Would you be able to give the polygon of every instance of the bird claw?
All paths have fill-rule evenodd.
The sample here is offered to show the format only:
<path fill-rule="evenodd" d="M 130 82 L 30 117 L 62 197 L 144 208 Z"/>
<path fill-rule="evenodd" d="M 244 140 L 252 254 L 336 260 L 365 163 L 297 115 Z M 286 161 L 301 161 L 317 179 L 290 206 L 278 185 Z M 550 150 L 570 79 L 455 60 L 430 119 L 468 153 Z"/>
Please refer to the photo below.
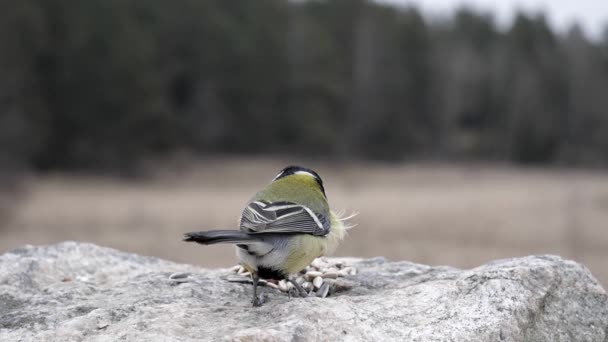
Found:
<path fill-rule="evenodd" d="M 252 303 L 253 307 L 261 307 L 264 302 L 264 298 L 261 293 L 260 295 L 254 297 L 254 300 L 253 298 Z"/>
<path fill-rule="evenodd" d="M 253 307 L 259 307 L 263 304 L 262 303 L 260 299 L 256 297 L 252 302 Z"/>
<path fill-rule="evenodd" d="M 293 295 L 293 297 L 299 297 L 303 298 L 308 297 L 308 293 L 304 290 L 305 291 L 301 291 L 294 287 L 295 288 L 292 288 L 287 292 L 290 299 Z"/>
<path fill-rule="evenodd" d="M 298 283 L 294 280 L 292 279 L 287 280 L 293 284 L 293 286 L 288 292 L 291 298 L 291 292 L 294 291 L 294 297 L 301 297 L 303 298 L 308 297 L 308 294 L 304 288 Z"/>

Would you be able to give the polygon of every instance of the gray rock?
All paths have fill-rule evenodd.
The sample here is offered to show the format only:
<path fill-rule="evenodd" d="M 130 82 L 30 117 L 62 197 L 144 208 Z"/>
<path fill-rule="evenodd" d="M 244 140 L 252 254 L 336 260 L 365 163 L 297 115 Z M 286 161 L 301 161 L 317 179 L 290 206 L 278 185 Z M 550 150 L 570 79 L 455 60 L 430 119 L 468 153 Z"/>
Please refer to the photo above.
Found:
<path fill-rule="evenodd" d="M 26 246 L 0 256 L 0 341 L 198 341 L 202 340 L 269 341 L 525 341 L 608 341 L 608 295 L 583 265 L 554 256 L 536 256 L 496 261 L 471 270 L 461 270 L 449 267 L 433 267 L 404 262 L 388 262 L 383 259 L 343 259 L 344 263 L 356 266 L 358 274 L 344 279 L 355 284 L 354 288 L 326 297 L 291 298 L 268 287 L 261 289 L 267 296 L 266 304 L 254 309 L 250 303 L 251 288 L 249 284 L 231 283 L 221 279 L 229 270 L 210 270 L 122 252 L 85 243 L 67 242 L 44 247 Z"/>

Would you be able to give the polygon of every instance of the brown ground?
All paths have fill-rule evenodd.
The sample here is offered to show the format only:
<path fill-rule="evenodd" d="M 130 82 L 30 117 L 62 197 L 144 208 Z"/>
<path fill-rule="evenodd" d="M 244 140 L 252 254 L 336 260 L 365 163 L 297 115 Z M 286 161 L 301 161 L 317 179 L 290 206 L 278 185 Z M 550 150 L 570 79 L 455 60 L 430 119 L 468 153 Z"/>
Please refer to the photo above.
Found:
<path fill-rule="evenodd" d="M 316 169 L 324 179 L 329 199 L 334 208 L 360 211 L 358 223 L 338 250 L 337 255 L 369 257 L 381 255 L 393 260 L 404 259 L 427 264 L 445 264 L 460 267 L 472 267 L 492 259 L 546 253 L 558 254 L 585 263 L 603 284 L 608 284 L 608 175 L 595 171 L 577 171 L 537 169 L 519 169 L 499 166 L 391 165 L 368 165 L 350 164 L 339 166 L 314 162 L 306 164 Z M 32 177 L 27 181 L 23 195 L 15 202 L 10 221 L 0 228 L 0 252 L 25 244 L 46 244 L 66 240 L 88 241 L 129 251 L 212 267 L 233 265 L 235 261 L 232 248 L 225 246 L 206 247 L 180 242 L 183 232 L 202 229 L 234 227 L 243 205 L 255 191 L 266 184 L 286 163 L 280 160 L 220 159 L 183 167 L 176 165 L 159 172 L 152 180 L 133 182 L 63 175 Z"/>

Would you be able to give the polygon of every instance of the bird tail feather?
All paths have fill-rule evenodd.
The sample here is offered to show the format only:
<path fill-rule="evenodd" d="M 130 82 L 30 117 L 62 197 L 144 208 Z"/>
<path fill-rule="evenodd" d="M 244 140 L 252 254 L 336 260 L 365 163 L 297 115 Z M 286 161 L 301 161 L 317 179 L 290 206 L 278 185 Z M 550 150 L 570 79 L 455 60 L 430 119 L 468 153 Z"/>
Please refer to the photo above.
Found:
<path fill-rule="evenodd" d="M 195 242 L 201 244 L 207 245 L 219 243 L 246 244 L 258 241 L 257 239 L 246 233 L 241 231 L 235 230 L 212 230 L 210 231 L 203 231 L 186 233 L 183 240 L 189 242 Z"/>

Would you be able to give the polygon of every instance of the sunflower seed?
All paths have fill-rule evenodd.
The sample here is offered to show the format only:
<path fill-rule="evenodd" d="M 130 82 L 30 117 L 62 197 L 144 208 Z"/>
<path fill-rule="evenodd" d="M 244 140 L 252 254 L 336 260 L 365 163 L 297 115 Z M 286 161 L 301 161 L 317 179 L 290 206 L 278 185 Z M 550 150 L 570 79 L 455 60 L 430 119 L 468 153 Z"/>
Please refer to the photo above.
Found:
<path fill-rule="evenodd" d="M 341 275 L 337 272 L 333 272 L 327 272 L 323 274 L 323 277 L 325 278 L 334 279 Z"/>
<path fill-rule="evenodd" d="M 313 279 L 317 277 L 322 276 L 322 272 L 316 271 L 311 271 L 307 273 L 306 276 L 309 279 Z"/>
<path fill-rule="evenodd" d="M 223 278 L 229 282 L 240 283 L 252 283 L 252 281 L 250 278 L 239 276 L 241 275 L 229 275 Z"/>
<path fill-rule="evenodd" d="M 108 321 L 104 320 L 103 320 L 97 323 L 97 329 L 99 329 L 99 330 L 107 328 L 110 324 Z"/>
<path fill-rule="evenodd" d="M 194 278 L 188 273 L 174 273 L 169 276 L 169 280 L 173 282 L 174 284 L 178 284 L 190 282 L 195 282 Z"/>
<path fill-rule="evenodd" d="M 319 270 L 323 268 L 325 268 L 324 267 L 326 263 L 320 259 L 316 259 L 311 263 L 310 267 L 311 266 Z"/>
<path fill-rule="evenodd" d="M 276 284 L 272 282 L 268 282 L 267 281 L 266 286 L 270 287 L 274 289 L 279 289 L 279 286 Z"/>
<path fill-rule="evenodd" d="M 179 272 L 181 273 L 174 273 L 169 276 L 169 279 L 173 280 L 178 281 L 188 278 L 190 276 L 189 273 L 183 273 Z"/>
<path fill-rule="evenodd" d="M 287 282 L 284 280 L 280 280 L 278 284 L 278 288 L 283 292 L 287 292 L 288 291 Z"/>
<path fill-rule="evenodd" d="M 322 286 L 323 282 L 323 278 L 319 277 L 315 277 L 313 281 L 313 284 L 315 288 L 320 288 Z"/>
<path fill-rule="evenodd" d="M 319 290 L 316 293 L 317 296 L 323 298 L 327 297 L 327 296 L 329 293 L 329 284 L 323 284 Z"/>

